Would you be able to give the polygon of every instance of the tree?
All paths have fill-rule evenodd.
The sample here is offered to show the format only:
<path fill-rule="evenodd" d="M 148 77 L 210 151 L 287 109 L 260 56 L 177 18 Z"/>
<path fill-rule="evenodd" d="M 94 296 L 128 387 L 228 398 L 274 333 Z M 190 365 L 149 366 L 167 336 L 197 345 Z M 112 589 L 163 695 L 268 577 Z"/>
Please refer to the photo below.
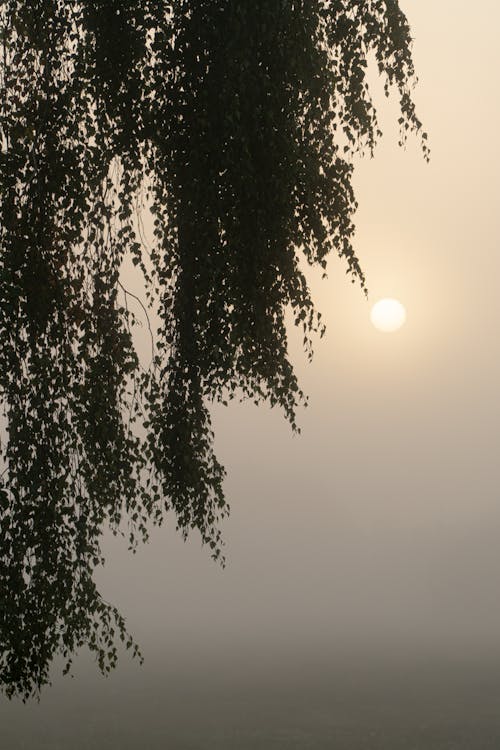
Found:
<path fill-rule="evenodd" d="M 312 334 L 324 331 L 299 263 L 300 256 L 325 270 L 328 255 L 340 255 L 353 279 L 365 283 L 352 243 L 355 200 L 351 184 L 353 154 L 373 150 L 379 131 L 367 83 L 367 60 L 373 55 L 387 87 L 399 95 L 401 142 L 410 130 L 420 132 L 426 157 L 427 148 L 410 94 L 414 77 L 409 26 L 396 0 L 152 0 L 2 0 L 1 11 L 0 397 L 8 437 L 3 446 L 0 488 L 0 673 L 6 695 L 28 699 L 48 683 L 51 660 L 62 653 L 70 669 L 72 653 L 85 644 L 94 652 L 101 671 L 108 672 L 117 661 L 116 637 L 141 656 L 118 611 L 100 597 L 92 575 L 102 560 L 100 537 L 104 524 L 117 531 L 127 522 L 130 546 L 147 537 L 148 521 L 160 523 L 170 509 L 183 536 L 197 529 L 214 558 L 221 558 L 220 521 L 229 511 L 222 489 L 224 470 L 214 454 L 208 402 L 242 396 L 281 407 L 294 430 L 296 407 L 304 399 L 288 356 L 284 311 L 291 309 L 310 352 Z M 128 305 L 131 295 L 122 285 L 120 266 L 129 256 L 142 272 L 147 288 L 145 304 L 159 315 L 161 327 L 152 338 L 151 362 L 140 363 L 131 337 L 136 320 Z M 140 235 L 140 205 L 154 215 L 154 245 L 148 250 Z"/>

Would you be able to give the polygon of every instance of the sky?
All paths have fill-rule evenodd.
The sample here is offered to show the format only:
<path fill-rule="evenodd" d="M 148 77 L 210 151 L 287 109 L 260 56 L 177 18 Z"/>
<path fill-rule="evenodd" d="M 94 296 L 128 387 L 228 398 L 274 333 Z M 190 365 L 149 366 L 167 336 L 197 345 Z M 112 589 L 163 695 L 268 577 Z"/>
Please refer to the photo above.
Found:
<path fill-rule="evenodd" d="M 500 310 L 499 279 L 500 71 L 497 32 L 500 14 L 497 1 L 403 0 L 414 36 L 414 57 L 419 80 L 415 93 L 417 111 L 429 135 L 431 162 L 426 165 L 415 138 L 403 150 L 397 147 L 397 104 L 385 102 L 380 84 L 374 86 L 384 136 L 373 158 L 356 163 L 355 184 L 359 205 L 355 246 L 367 279 L 369 298 L 348 281 L 342 261 L 332 257 L 326 281 L 309 271 L 312 293 L 327 325 L 326 337 L 316 342 L 313 362 L 309 365 L 292 330 L 290 352 L 310 405 L 297 416 L 302 433 L 294 437 L 280 412 L 243 403 L 214 409 L 217 453 L 228 471 L 225 488 L 232 514 L 223 527 L 228 565 L 222 571 L 194 537 L 184 544 L 171 525 L 153 532 L 150 543 L 132 556 L 120 540 L 105 536 L 106 567 L 97 576 L 105 598 L 119 606 L 147 659 L 142 667 L 123 656 L 116 672 L 105 681 L 85 653 L 77 661 L 74 681 L 55 676 L 40 705 L 0 704 L 0 734 L 7 732 L 7 748 L 36 750 L 73 748 L 164 748 L 175 735 L 174 748 L 249 747 L 329 747 L 332 736 L 338 748 L 404 748 L 373 732 L 385 723 L 390 727 L 410 725 L 441 727 L 437 750 L 473 729 L 456 730 L 468 701 L 464 685 L 489 686 L 477 699 L 476 718 L 488 727 L 476 750 L 499 746 L 500 732 L 492 696 L 500 697 L 500 519 L 498 451 L 500 432 Z M 370 305 L 386 296 L 398 298 L 407 308 L 407 324 L 395 334 L 376 332 L 369 320 Z M 311 715 L 331 694 L 344 719 L 323 746 L 305 720 L 293 722 L 313 694 L 308 720 L 313 727 L 327 721 Z M 425 700 L 430 688 L 443 699 L 441 715 Z M 423 749 L 434 748 L 430 734 Z M 299 732 L 292 741 L 288 726 Z"/>

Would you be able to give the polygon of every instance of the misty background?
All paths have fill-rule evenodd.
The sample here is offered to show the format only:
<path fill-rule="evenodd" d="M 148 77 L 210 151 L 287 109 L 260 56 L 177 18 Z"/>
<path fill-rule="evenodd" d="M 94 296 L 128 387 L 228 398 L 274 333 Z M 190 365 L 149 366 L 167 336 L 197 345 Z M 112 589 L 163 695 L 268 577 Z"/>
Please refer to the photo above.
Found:
<path fill-rule="evenodd" d="M 327 324 L 326 338 L 316 341 L 314 362 L 307 364 L 298 333 L 290 329 L 290 352 L 310 405 L 297 416 L 303 434 L 295 437 L 279 411 L 239 403 L 213 408 L 217 455 L 228 471 L 225 487 L 232 514 L 223 527 L 228 567 L 220 569 L 194 535 L 185 544 L 171 524 L 152 531 L 150 543 L 131 555 L 124 540 L 107 535 L 102 546 L 108 563 L 97 575 L 102 594 L 123 613 L 146 658 L 142 668 L 124 653 L 115 672 L 105 680 L 85 652 L 75 660 L 74 679 L 62 678 L 56 664 L 53 689 L 45 689 L 40 704 L 0 703 L 0 747 L 10 750 L 119 749 L 303 748 L 436 750 L 497 748 L 500 737 L 500 511 L 499 495 L 500 393 L 499 198 L 500 65 L 497 40 L 500 6 L 491 0 L 471 4 L 462 0 L 403 0 L 414 36 L 417 112 L 430 136 L 431 162 L 426 166 L 416 140 L 398 149 L 397 102 L 385 101 L 380 83 L 373 84 L 384 136 L 374 156 L 356 163 L 355 184 L 358 200 L 356 249 L 367 278 L 369 301 L 346 277 L 343 262 L 331 257 L 327 281 L 308 271 L 316 304 Z M 385 296 L 398 298 L 407 308 L 407 323 L 397 334 L 380 334 L 369 322 L 370 305 Z"/>

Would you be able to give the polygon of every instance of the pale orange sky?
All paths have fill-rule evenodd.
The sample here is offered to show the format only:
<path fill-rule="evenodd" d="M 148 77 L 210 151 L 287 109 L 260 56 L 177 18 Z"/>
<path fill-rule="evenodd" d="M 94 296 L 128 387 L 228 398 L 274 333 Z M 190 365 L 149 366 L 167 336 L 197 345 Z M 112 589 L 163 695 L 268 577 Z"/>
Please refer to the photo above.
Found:
<path fill-rule="evenodd" d="M 368 279 L 370 302 L 346 278 L 343 263 L 332 257 L 327 281 L 310 273 L 315 299 L 328 324 L 327 337 L 317 342 L 314 362 L 308 366 L 292 336 L 292 353 L 311 404 L 299 417 L 303 435 L 294 438 L 279 412 L 243 404 L 214 410 L 218 452 L 228 472 L 226 487 L 233 513 L 225 526 L 228 566 L 224 573 L 211 563 L 195 538 L 186 546 L 169 530 L 153 534 L 154 541 L 133 559 L 119 552 L 119 543 L 110 542 L 111 559 L 101 578 L 110 598 L 120 604 L 141 641 L 159 649 L 167 632 L 177 633 L 183 647 L 204 650 L 208 633 L 214 646 L 266 639 L 300 643 L 310 635 L 327 648 L 352 637 L 371 643 L 399 638 L 409 643 L 464 644 L 477 649 L 500 646 L 500 511 L 497 457 L 500 434 L 499 358 L 500 300 L 496 288 L 500 267 L 497 218 L 500 120 L 498 55 L 495 30 L 500 11 L 492 1 L 472 13 L 467 2 L 403 2 L 413 30 L 415 63 L 420 80 L 414 95 L 431 144 L 431 164 L 425 164 L 416 139 L 410 139 L 405 151 L 397 148 L 397 103 L 387 104 L 377 86 L 383 137 L 374 158 L 358 163 L 355 180 L 359 202 L 356 246 Z M 381 296 L 396 296 L 407 306 L 408 322 L 398 334 L 382 335 L 369 324 L 369 305 Z"/>

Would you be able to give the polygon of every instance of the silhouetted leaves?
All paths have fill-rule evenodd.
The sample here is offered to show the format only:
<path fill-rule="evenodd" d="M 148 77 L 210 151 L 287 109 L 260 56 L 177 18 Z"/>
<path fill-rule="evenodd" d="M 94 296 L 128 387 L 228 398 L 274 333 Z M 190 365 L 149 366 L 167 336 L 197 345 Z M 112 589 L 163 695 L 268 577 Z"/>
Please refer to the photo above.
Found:
<path fill-rule="evenodd" d="M 413 76 L 408 25 L 395 0 L 195 0 L 176 0 L 168 4 L 151 0 L 3 0 L 0 11 L 1 110 L 0 395 L 7 431 L 0 484 L 0 671 L 5 693 L 29 698 L 48 682 L 51 661 L 60 653 L 68 660 L 84 644 L 93 651 L 104 674 L 117 662 L 116 637 L 139 654 L 119 613 L 100 596 L 92 577 L 101 560 L 100 535 L 105 524 L 117 532 L 123 519 L 128 522 L 130 546 L 147 537 L 147 521 L 161 522 L 165 510 L 173 510 L 183 535 L 196 528 L 216 559 L 221 557 L 220 521 L 228 512 L 222 489 L 224 470 L 215 456 L 207 401 L 242 396 L 280 406 L 295 430 L 295 411 L 303 396 L 287 356 L 286 309 L 291 308 L 309 351 L 311 333 L 324 331 L 299 264 L 300 255 L 325 270 L 328 254 L 341 255 L 351 276 L 365 282 L 352 246 L 354 199 L 351 183 L 353 153 L 374 147 L 379 131 L 366 80 L 368 56 L 373 53 L 388 89 L 393 86 L 401 102 L 401 141 L 409 130 L 421 130 L 409 92 Z M 120 267 L 127 256 L 144 274 L 149 309 L 159 312 L 161 326 L 155 338 L 150 363 L 140 365 L 133 343 L 129 292 L 120 285 Z M 154 246 L 147 252 L 137 230 L 137 204 L 146 203 L 154 218 Z"/>

